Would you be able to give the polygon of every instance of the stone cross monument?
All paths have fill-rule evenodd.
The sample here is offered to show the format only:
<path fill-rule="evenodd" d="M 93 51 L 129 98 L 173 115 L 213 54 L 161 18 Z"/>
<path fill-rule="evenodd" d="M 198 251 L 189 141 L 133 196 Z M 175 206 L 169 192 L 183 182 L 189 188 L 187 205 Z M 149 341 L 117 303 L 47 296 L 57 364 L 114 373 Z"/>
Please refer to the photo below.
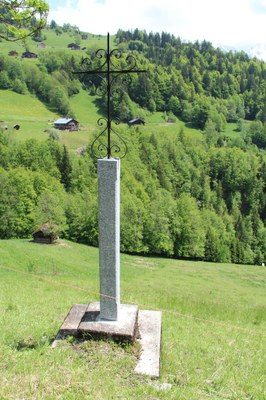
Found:
<path fill-rule="evenodd" d="M 120 304 L 120 159 L 126 155 L 127 151 L 126 143 L 114 128 L 113 123 L 118 123 L 117 119 L 111 119 L 111 113 L 110 100 L 113 88 L 119 83 L 123 84 L 125 80 L 118 80 L 126 74 L 145 72 L 136 68 L 136 59 L 132 56 L 127 56 L 125 60 L 127 67 L 122 70 L 118 68 L 118 60 L 123 56 L 119 50 L 110 50 L 110 38 L 108 33 L 107 40 L 107 50 L 99 49 L 95 54 L 95 60 L 98 67 L 93 69 L 91 59 L 82 59 L 82 70 L 76 73 L 92 76 L 96 75 L 102 82 L 106 89 L 107 99 L 107 118 L 99 118 L 98 123 L 103 129 L 93 142 L 91 147 L 93 155 L 98 159 L 98 173 L 99 239 L 100 294 L 100 302 L 94 302 L 87 305 L 75 304 L 71 309 L 62 326 L 54 343 L 54 347 L 58 340 L 68 335 L 86 337 L 86 333 L 91 337 L 107 336 L 133 342 L 138 339 L 142 347 L 142 353 L 135 370 L 135 372 L 159 377 L 159 370 L 161 335 L 161 311 L 138 310 L 138 306 L 126 304 Z"/>
<path fill-rule="evenodd" d="M 103 130 L 96 138 L 92 144 L 92 154 L 98 158 L 98 179 L 99 209 L 99 248 L 100 270 L 100 319 L 114 321 L 119 320 L 120 300 L 120 158 L 124 157 L 127 151 L 126 143 L 113 127 L 113 123 L 118 123 L 118 119 L 112 120 L 110 102 L 112 91 L 117 85 L 125 82 L 120 79 L 131 73 L 135 73 L 146 72 L 143 70 L 137 70 L 136 65 L 136 59 L 132 56 L 127 56 L 125 60 L 127 65 L 126 69 L 120 69 L 117 62 L 123 56 L 119 49 L 110 50 L 110 37 L 108 33 L 107 38 L 107 50 L 99 49 L 95 55 L 95 59 L 101 65 L 93 69 L 91 60 L 86 58 L 82 62 L 83 69 L 82 73 L 90 75 L 93 82 L 93 75 L 100 77 L 102 85 L 106 91 L 107 97 L 107 118 L 99 118 L 98 125 L 103 126 Z"/>

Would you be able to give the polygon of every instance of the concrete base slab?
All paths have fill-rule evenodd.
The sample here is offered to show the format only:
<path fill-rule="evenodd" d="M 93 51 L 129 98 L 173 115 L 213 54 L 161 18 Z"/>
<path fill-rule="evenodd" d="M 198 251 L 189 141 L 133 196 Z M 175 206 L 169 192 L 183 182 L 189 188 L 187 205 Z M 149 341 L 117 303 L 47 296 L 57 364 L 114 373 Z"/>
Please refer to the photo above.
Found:
<path fill-rule="evenodd" d="M 118 321 L 113 321 L 105 320 L 100 318 L 100 302 L 94 302 L 89 305 L 79 325 L 78 330 L 78 334 L 86 335 L 99 336 L 104 336 L 111 337 L 117 339 L 127 340 L 132 342 L 135 340 L 137 332 L 138 314 L 138 307 L 133 305 L 120 304 L 118 316 Z"/>
<path fill-rule="evenodd" d="M 104 320 L 100 318 L 100 302 L 93 302 L 88 305 L 74 304 L 61 327 L 55 340 L 52 346 L 55 347 L 59 340 L 67 336 L 85 337 L 88 336 L 97 338 L 106 337 L 111 337 L 115 339 L 126 340 L 132 342 L 134 341 L 137 335 L 138 321 L 138 306 L 121 304 L 119 308 L 119 317 L 117 321 Z"/>
<path fill-rule="evenodd" d="M 143 374 L 155 377 L 159 377 L 160 373 L 160 360 L 161 338 L 161 327 L 162 313 L 159 311 L 140 310 L 139 312 L 138 323 L 140 338 L 136 340 L 141 344 L 142 351 L 135 370 L 136 373 Z"/>
<path fill-rule="evenodd" d="M 84 315 L 88 306 L 89 305 L 79 304 L 75 304 L 71 309 L 64 321 L 55 339 L 52 344 L 52 348 L 56 347 L 60 341 L 62 339 L 68 336 L 78 336 L 78 329 L 80 322 Z"/>
<path fill-rule="evenodd" d="M 136 340 L 141 344 L 141 355 L 137 363 L 135 370 L 136 373 L 147 375 L 154 377 L 159 377 L 160 373 L 161 326 L 162 314 L 160 311 L 139 310 L 137 306 L 131 305 L 121 304 L 119 308 L 119 317 L 117 321 L 112 321 L 100 319 L 100 302 L 93 302 L 88 305 L 78 304 L 74 304 L 62 325 L 55 340 L 52 345 L 53 349 L 60 341 L 68 336 L 97 338 L 106 337 L 133 342 Z"/>

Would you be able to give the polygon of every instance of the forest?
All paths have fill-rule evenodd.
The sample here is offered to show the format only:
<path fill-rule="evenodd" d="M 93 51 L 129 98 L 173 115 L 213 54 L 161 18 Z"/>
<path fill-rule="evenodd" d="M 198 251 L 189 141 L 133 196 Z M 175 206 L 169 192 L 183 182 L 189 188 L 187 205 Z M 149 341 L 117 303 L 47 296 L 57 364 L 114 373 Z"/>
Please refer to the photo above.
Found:
<path fill-rule="evenodd" d="M 214 48 L 210 42 L 187 43 L 167 33 L 148 33 L 137 29 L 133 31 L 118 31 L 115 37 L 117 48 L 124 52 L 133 54 L 139 64 L 147 73 L 135 74 L 125 88 L 119 85 L 112 98 L 112 114 L 125 122 L 137 115 L 145 118 L 146 113 L 163 112 L 167 121 L 174 122 L 177 117 L 187 125 L 199 129 L 200 138 L 188 136 L 183 128 L 170 135 L 162 135 L 156 127 L 134 128 L 133 134 L 126 124 L 119 125 L 119 133 L 126 139 L 129 155 L 122 160 L 121 194 L 121 250 L 125 252 L 221 262 L 246 263 L 264 263 L 266 256 L 266 100 L 266 64 L 241 52 L 227 52 Z M 16 142 L 3 129 L 0 133 L 0 239 L 30 237 L 35 227 L 47 221 L 57 227 L 60 236 L 77 242 L 97 246 L 98 241 L 96 160 L 90 154 L 90 146 L 80 155 L 72 153 L 52 136 L 42 143 L 34 139 Z M 60 115 L 75 117 L 68 100 L 82 89 L 94 96 L 100 111 L 104 114 L 106 101 L 105 92 L 101 90 L 101 81 L 75 72 L 80 70 L 81 54 L 64 51 L 47 50 L 39 55 L 37 62 L 29 63 L 0 54 L 0 89 L 33 94 Z M 231 122 L 236 122 L 239 135 L 234 141 L 225 135 L 225 126 Z M 95 64 L 99 64 L 94 48 L 84 50 L 83 59 L 90 56 Z M 61 30 L 54 21 L 49 29 L 58 30 L 58 35 L 75 28 L 68 26 Z M 116 62 L 126 66 L 126 59 L 122 57 Z"/>

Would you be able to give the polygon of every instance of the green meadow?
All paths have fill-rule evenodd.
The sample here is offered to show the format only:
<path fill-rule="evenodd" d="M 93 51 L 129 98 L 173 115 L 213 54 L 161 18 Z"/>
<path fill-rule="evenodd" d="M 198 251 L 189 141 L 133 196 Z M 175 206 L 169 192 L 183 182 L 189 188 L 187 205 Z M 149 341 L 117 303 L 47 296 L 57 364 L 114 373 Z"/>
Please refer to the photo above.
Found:
<path fill-rule="evenodd" d="M 43 30 L 43 43 L 45 43 L 46 48 L 39 48 L 38 46 L 39 42 L 37 42 L 32 39 L 28 39 L 25 46 L 22 42 L 15 42 L 1 41 L 1 54 L 7 54 L 11 51 L 16 51 L 18 54 L 18 58 L 26 50 L 39 54 L 51 50 L 65 50 L 70 52 L 74 52 L 78 54 L 84 55 L 84 51 L 80 50 L 72 50 L 67 47 L 69 43 L 75 43 L 77 37 L 74 32 L 64 32 L 61 34 L 57 35 L 54 30 L 47 28 Z M 106 36 L 90 34 L 87 34 L 87 39 L 81 40 L 79 35 L 79 44 L 81 48 L 85 48 L 86 50 L 92 48 L 92 49 L 105 48 L 107 39 L 106 40 Z M 115 47 L 115 37 L 110 35 L 110 44 Z"/>
<path fill-rule="evenodd" d="M 7 126 L 9 135 L 15 140 L 21 141 L 34 138 L 41 141 L 49 139 L 47 131 L 53 128 L 53 122 L 61 116 L 50 110 L 48 105 L 45 105 L 34 96 L 29 94 L 20 94 L 5 90 L 0 90 L 0 127 Z M 80 130 L 72 132 L 66 131 L 58 131 L 59 135 L 59 142 L 66 145 L 71 150 L 75 150 L 90 143 L 92 138 L 95 133 L 100 132 L 100 128 L 97 123 L 98 119 L 102 116 L 99 111 L 95 103 L 96 97 L 88 95 L 87 91 L 81 90 L 80 93 L 70 98 L 71 107 L 80 123 Z M 193 140 L 195 143 L 202 144 L 203 140 L 202 132 L 186 126 L 183 122 L 177 119 L 175 123 L 166 123 L 164 113 L 157 112 L 153 114 L 147 113 L 145 120 L 147 124 L 139 129 L 144 132 L 155 132 L 164 136 L 175 137 L 183 127 L 185 136 Z M 127 131 L 127 124 L 122 124 L 116 128 L 119 131 Z M 12 129 L 15 124 L 21 125 L 19 131 Z M 134 128 L 129 132 L 134 135 Z"/>
<path fill-rule="evenodd" d="M 266 268 L 261 266 L 219 264 L 159 258 L 121 255 L 121 294 L 123 303 L 139 305 L 140 309 L 163 310 L 161 362 L 161 377 L 157 380 L 134 374 L 134 368 L 140 349 L 136 346 L 117 344 L 107 341 L 76 342 L 73 337 L 61 342 L 57 348 L 52 349 L 51 344 L 70 307 L 75 303 L 85 304 L 99 299 L 98 249 L 61 240 L 56 245 L 41 245 L 25 240 L 1 240 L 0 245 L 0 314 L 1 324 L 0 349 L 0 400 L 21 399 L 76 399 L 185 399 L 189 400 L 220 399 L 245 399 L 264 400 L 266 395 L 265 379 L 266 317 Z"/>

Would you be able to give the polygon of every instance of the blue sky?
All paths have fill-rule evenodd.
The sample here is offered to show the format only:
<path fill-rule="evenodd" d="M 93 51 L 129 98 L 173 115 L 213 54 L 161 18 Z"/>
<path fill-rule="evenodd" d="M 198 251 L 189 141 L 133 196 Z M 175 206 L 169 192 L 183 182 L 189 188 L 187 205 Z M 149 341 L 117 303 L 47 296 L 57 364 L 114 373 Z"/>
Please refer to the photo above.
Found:
<path fill-rule="evenodd" d="M 252 47 L 260 45 L 266 47 L 266 0 L 135 0 L 131 1 L 123 0 L 47 0 L 50 7 L 50 20 L 54 19 L 58 24 L 69 23 L 79 26 L 81 30 L 96 34 L 116 33 L 118 29 L 144 29 L 148 32 L 168 32 L 180 37 L 184 40 L 210 40 L 214 45 L 246 50 Z"/>

